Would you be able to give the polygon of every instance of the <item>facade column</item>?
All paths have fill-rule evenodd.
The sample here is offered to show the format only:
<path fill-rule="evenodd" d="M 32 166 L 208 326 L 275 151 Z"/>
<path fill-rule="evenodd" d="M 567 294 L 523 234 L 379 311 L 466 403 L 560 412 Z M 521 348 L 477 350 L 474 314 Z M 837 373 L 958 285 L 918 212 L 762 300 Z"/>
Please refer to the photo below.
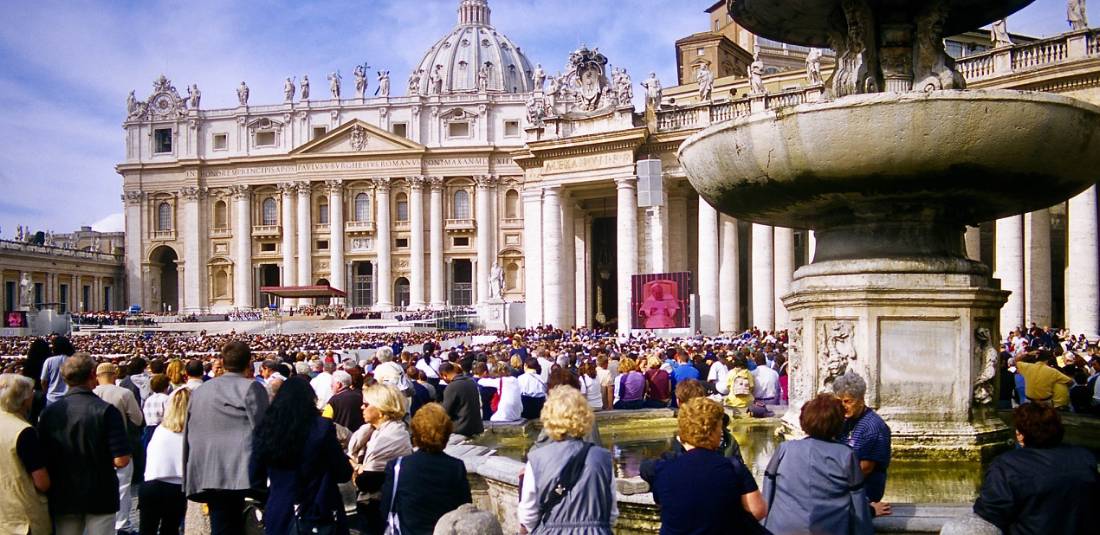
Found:
<path fill-rule="evenodd" d="M 996 253 L 994 277 L 1001 280 L 1001 289 L 1011 292 L 1006 303 L 1001 309 L 1000 324 L 1002 336 L 1014 329 L 1025 325 L 1025 292 L 1024 271 L 1025 267 L 1024 248 L 1024 219 L 1021 215 L 996 220 Z"/>
<path fill-rule="evenodd" d="M 1100 229 L 1097 218 L 1097 187 L 1094 185 L 1082 193 L 1070 199 L 1068 205 L 1068 263 L 1065 280 L 1066 326 L 1073 335 L 1084 334 L 1090 340 L 1095 340 L 1100 334 L 1100 262 L 1097 255 L 1100 250 Z"/>
<path fill-rule="evenodd" d="M 297 232 L 298 272 L 297 286 L 309 286 L 313 285 L 312 268 L 312 219 L 311 215 L 312 195 L 312 185 L 308 182 L 298 182 L 297 187 Z M 312 300 L 301 299 L 299 305 L 307 304 Z"/>
<path fill-rule="evenodd" d="M 574 203 L 570 194 L 562 192 L 562 255 L 562 287 L 564 300 L 563 309 L 563 328 L 576 326 L 576 251 L 574 215 Z"/>
<path fill-rule="evenodd" d="M 205 234 L 200 227 L 199 206 L 199 200 L 203 192 L 197 187 L 186 187 L 180 190 L 179 195 L 182 201 L 182 220 L 177 231 L 182 234 L 183 248 L 184 272 L 182 293 L 183 299 L 180 312 L 185 313 L 197 313 L 202 311 L 202 285 L 201 277 L 205 270 L 201 267 L 200 236 Z M 83 295 L 82 288 L 77 293 L 82 299 Z"/>
<path fill-rule="evenodd" d="M 591 286 L 588 268 L 590 266 L 591 242 L 588 229 L 588 219 L 580 207 L 577 207 L 572 221 L 574 241 L 574 286 L 575 290 L 574 299 L 574 325 L 579 326 L 590 326 L 589 317 Z"/>
<path fill-rule="evenodd" d="M 142 264 L 145 252 L 145 227 L 142 223 L 143 216 L 142 203 L 146 195 L 140 192 L 125 192 L 122 196 L 123 203 L 128 206 L 125 210 L 125 228 L 127 228 L 127 250 L 125 250 L 125 271 L 127 271 L 127 297 L 129 301 L 128 305 L 145 305 L 145 287 L 142 283 Z M 82 290 L 79 297 L 85 297 Z M 79 312 L 85 312 L 82 308 Z"/>
<path fill-rule="evenodd" d="M 234 201 L 234 217 L 233 239 L 235 255 L 234 262 L 234 306 L 240 308 L 254 308 L 251 232 L 251 193 L 248 185 L 235 185 L 230 188 Z"/>
<path fill-rule="evenodd" d="M 670 193 L 668 198 L 667 215 L 666 219 L 668 223 L 668 267 L 671 272 L 680 272 L 689 271 L 689 248 L 687 227 L 688 221 L 688 207 L 687 198 L 681 193 Z"/>
<path fill-rule="evenodd" d="M 330 285 L 337 289 L 350 293 L 350 289 L 347 283 L 347 275 L 345 257 L 345 238 L 343 186 L 343 182 L 339 180 L 334 180 L 327 183 L 329 190 L 329 205 L 330 241 L 329 245 L 330 255 Z"/>
<path fill-rule="evenodd" d="M 752 321 L 755 327 L 765 331 L 774 331 L 774 291 L 773 244 L 774 234 L 773 227 L 753 223 L 752 228 L 752 253 L 751 257 L 752 275 Z"/>
<path fill-rule="evenodd" d="M 565 328 L 566 323 L 563 272 L 565 266 L 562 225 L 561 186 L 547 186 L 543 191 L 542 221 L 543 241 L 542 261 L 543 265 L 544 322 L 556 328 Z"/>
<path fill-rule="evenodd" d="M 477 232 L 476 301 L 477 305 L 489 301 L 489 283 L 490 273 L 495 257 L 493 249 L 494 222 L 492 216 L 491 194 L 496 183 L 496 177 L 489 175 L 477 177 L 475 216 Z"/>
<path fill-rule="evenodd" d="M 542 197 L 543 193 L 541 188 L 532 188 L 523 190 L 523 211 L 524 231 L 523 244 L 524 248 L 525 300 L 525 317 L 527 327 L 532 328 L 544 324 L 543 303 L 542 219 Z"/>
<path fill-rule="evenodd" d="M 789 292 L 796 264 L 794 253 L 794 229 L 774 226 L 774 279 L 773 290 L 775 302 L 774 309 L 774 329 L 783 330 L 788 327 L 789 314 L 782 302 L 781 298 Z"/>
<path fill-rule="evenodd" d="M 738 227 L 737 220 L 730 216 L 721 213 L 719 217 L 720 236 L 719 295 L 719 330 L 726 333 L 735 333 L 740 327 L 740 305 Z"/>
<path fill-rule="evenodd" d="M 376 213 L 378 219 L 376 223 L 377 233 L 376 249 L 377 267 L 376 304 L 374 308 L 378 311 L 389 311 L 393 309 L 393 289 L 391 249 L 392 245 L 391 232 L 390 199 L 390 178 L 375 178 L 377 208 Z"/>
<path fill-rule="evenodd" d="M 816 252 L 816 233 L 812 230 L 806 231 L 807 241 L 807 256 L 806 263 L 808 264 L 813 262 L 814 256 Z"/>
<path fill-rule="evenodd" d="M 1025 214 L 1025 272 L 1025 312 L 1028 323 L 1036 323 L 1039 327 L 1049 326 L 1052 319 L 1052 300 L 1050 228 L 1050 213 L 1047 208 Z"/>
<path fill-rule="evenodd" d="M 86 309 L 83 302 L 82 281 L 82 277 L 77 275 L 70 279 L 70 294 L 69 307 L 79 312 L 84 312 Z M 59 279 L 56 275 L 47 273 L 47 286 L 51 285 L 56 289 L 59 285 Z M 45 302 L 53 301 L 49 297 L 45 297 Z M 60 294 L 59 292 L 56 301 L 60 301 Z"/>
<path fill-rule="evenodd" d="M 718 334 L 719 326 L 720 281 L 719 273 L 720 265 L 718 211 L 700 196 L 698 214 L 698 266 L 699 280 L 698 284 L 699 330 L 703 335 L 712 336 Z"/>
<path fill-rule="evenodd" d="M 664 273 L 669 272 L 669 245 L 667 237 L 668 224 L 668 208 L 664 206 L 654 206 L 646 209 L 646 228 L 647 246 L 646 257 L 647 273 Z"/>
<path fill-rule="evenodd" d="M 633 318 L 631 300 L 632 277 L 637 273 L 638 254 L 637 189 L 637 176 L 624 176 L 616 179 L 617 193 L 617 265 L 618 329 L 620 336 L 630 332 Z"/>
<path fill-rule="evenodd" d="M 295 211 L 294 207 L 295 195 L 294 185 L 290 183 L 280 184 L 279 190 L 281 194 L 281 227 L 282 238 L 281 242 L 282 252 L 282 270 L 280 282 L 281 286 L 293 286 L 297 284 L 296 246 L 294 217 Z M 291 298 L 286 298 L 281 301 L 284 308 L 290 308 L 297 305 L 297 299 Z"/>
<path fill-rule="evenodd" d="M 443 224 L 443 204 L 442 199 L 443 181 L 442 177 L 430 177 L 430 262 L 431 308 L 436 309 L 441 309 L 445 307 L 446 300 L 443 265 L 444 247 Z"/>
<path fill-rule="evenodd" d="M 975 226 L 967 226 L 965 230 L 965 245 L 966 255 L 968 259 L 978 262 L 981 262 L 981 231 L 979 227 Z"/>
<path fill-rule="evenodd" d="M 410 231 L 411 235 L 410 244 L 410 299 L 409 308 L 413 310 L 421 310 L 426 307 L 425 298 L 424 257 L 425 250 L 424 237 L 424 220 L 423 187 L 425 180 L 423 176 L 415 176 L 407 178 L 410 185 Z"/>

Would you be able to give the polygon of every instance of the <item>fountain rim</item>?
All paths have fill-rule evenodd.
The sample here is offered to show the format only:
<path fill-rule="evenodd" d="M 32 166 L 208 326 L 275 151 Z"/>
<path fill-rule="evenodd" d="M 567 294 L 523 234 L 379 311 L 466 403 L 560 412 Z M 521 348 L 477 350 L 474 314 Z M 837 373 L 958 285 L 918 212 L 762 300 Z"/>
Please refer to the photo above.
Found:
<path fill-rule="evenodd" d="M 677 160 L 682 159 L 685 151 L 701 141 L 718 133 L 769 120 L 785 119 L 794 116 L 859 106 L 881 106 L 904 105 L 932 100 L 945 101 L 996 102 L 1000 101 L 1025 102 L 1047 105 L 1060 105 L 1091 112 L 1100 116 L 1100 106 L 1070 97 L 1045 92 L 1004 89 L 988 89 L 968 90 L 940 90 L 928 92 L 886 92 L 850 95 L 836 99 L 805 103 L 794 106 L 770 109 L 738 117 L 714 124 L 688 137 L 680 146 L 677 152 Z"/>

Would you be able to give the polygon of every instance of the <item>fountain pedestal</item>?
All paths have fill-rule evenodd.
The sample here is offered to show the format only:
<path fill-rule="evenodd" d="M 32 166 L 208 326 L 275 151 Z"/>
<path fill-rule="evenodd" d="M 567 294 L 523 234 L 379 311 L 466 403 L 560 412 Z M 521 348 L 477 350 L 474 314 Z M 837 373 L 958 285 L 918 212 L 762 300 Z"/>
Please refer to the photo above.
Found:
<path fill-rule="evenodd" d="M 796 430 L 801 405 L 820 391 L 829 391 L 833 379 L 851 370 L 867 379 L 866 402 L 890 423 L 895 453 L 902 457 L 980 461 L 1009 443 L 1009 431 L 992 412 L 987 399 L 975 399 L 974 384 L 996 354 L 996 342 L 987 335 L 998 332 L 999 311 L 1009 293 L 991 287 L 987 267 L 964 259 L 916 257 L 826 261 L 805 266 L 796 272 L 791 292 L 782 298 L 790 314 L 789 372 L 791 407 L 785 418 Z"/>

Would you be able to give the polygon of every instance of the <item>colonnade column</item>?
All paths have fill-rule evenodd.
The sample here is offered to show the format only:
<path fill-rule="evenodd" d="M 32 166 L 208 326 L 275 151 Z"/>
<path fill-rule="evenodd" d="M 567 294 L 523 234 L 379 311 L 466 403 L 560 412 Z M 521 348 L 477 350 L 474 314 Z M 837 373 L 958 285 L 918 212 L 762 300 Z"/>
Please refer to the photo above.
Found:
<path fill-rule="evenodd" d="M 180 312 L 193 313 L 201 312 L 202 288 L 201 276 L 204 271 L 201 264 L 200 242 L 199 238 L 201 234 L 199 212 L 199 200 L 203 192 L 197 187 L 186 187 L 180 190 L 180 197 L 182 201 L 182 221 L 177 231 L 182 234 L 184 254 L 183 301 Z M 82 291 L 78 291 L 79 297 L 83 297 Z"/>
<path fill-rule="evenodd" d="M 774 307 L 774 329 L 782 330 L 787 328 L 789 318 L 789 314 L 782 302 L 781 297 L 789 293 L 796 264 L 794 254 L 794 229 L 782 227 L 774 227 L 774 280 L 773 289 L 775 302 Z"/>
<path fill-rule="evenodd" d="M 1100 335 L 1100 262 L 1097 255 L 1100 250 L 1100 229 L 1097 218 L 1097 187 L 1094 185 L 1082 193 L 1070 199 L 1068 205 L 1068 263 L 1065 280 L 1066 326 L 1073 335 L 1085 334 L 1091 341 Z"/>
<path fill-rule="evenodd" d="M 410 186 L 410 231 L 411 235 L 410 246 L 410 299 L 409 308 L 413 310 L 420 310 L 426 308 L 425 297 L 424 256 L 425 251 L 424 242 L 424 217 L 423 194 L 424 176 L 414 176 L 408 178 Z"/>
<path fill-rule="evenodd" d="M 561 212 L 562 234 L 562 259 L 561 263 L 562 291 L 562 328 L 570 328 L 576 325 L 575 319 L 576 315 L 576 252 L 574 214 L 574 202 L 569 192 L 563 192 L 561 196 L 562 208 Z"/>
<path fill-rule="evenodd" d="M 617 194 L 617 266 L 618 330 L 620 335 L 629 333 L 632 327 L 631 289 L 632 277 L 637 272 L 638 252 L 637 235 L 638 231 L 637 212 L 637 179 L 634 175 L 616 178 Z"/>
<path fill-rule="evenodd" d="M 816 252 L 816 235 L 815 231 L 811 230 L 806 230 L 807 242 L 807 254 L 806 263 L 812 263 Z"/>
<path fill-rule="evenodd" d="M 297 286 L 309 286 L 313 284 L 312 273 L 312 220 L 311 216 L 312 194 L 312 185 L 308 182 L 299 182 L 297 186 L 297 227 L 298 277 Z"/>
<path fill-rule="evenodd" d="M 1050 212 L 1046 209 L 1042 209 L 1024 215 L 1025 225 L 1024 231 L 1025 243 L 1025 316 L 1029 324 L 1034 321 L 1039 327 L 1049 326 L 1051 322 L 1052 302 L 1050 227 Z"/>
<path fill-rule="evenodd" d="M 490 296 L 489 281 L 491 269 L 495 261 L 495 255 L 493 249 L 495 227 L 492 215 L 491 194 L 497 181 L 495 176 L 487 175 L 477 177 L 476 201 L 475 214 L 477 230 L 476 303 L 480 304 L 488 301 Z"/>
<path fill-rule="evenodd" d="M 1006 303 L 1001 309 L 1000 320 L 1000 328 L 1003 335 L 1024 324 L 1025 320 L 1024 279 L 1025 262 L 1024 257 L 1024 219 L 1021 215 L 996 220 L 996 253 L 994 277 L 1001 280 L 1001 289 L 1011 292 Z"/>
<path fill-rule="evenodd" d="M 248 185 L 235 185 L 230 188 L 234 201 L 234 215 L 233 240 L 235 254 L 234 259 L 234 306 L 241 308 L 250 308 L 254 307 L 253 298 L 253 284 L 251 230 L 251 193 Z"/>
<path fill-rule="evenodd" d="M 127 250 L 125 250 L 125 261 L 127 268 L 127 295 L 130 301 L 129 305 L 138 305 L 145 306 L 144 291 L 145 287 L 142 283 L 142 260 L 144 253 L 144 247 L 142 217 L 142 200 L 146 195 L 141 192 L 125 192 L 121 197 L 127 207 L 125 211 L 125 228 L 127 228 Z M 84 291 L 80 290 L 80 298 L 84 298 Z"/>
<path fill-rule="evenodd" d="M 377 271 L 376 300 L 375 309 L 379 311 L 390 311 L 393 307 L 393 290 L 391 249 L 392 245 L 391 232 L 390 199 L 390 178 L 375 178 L 377 208 L 376 213 L 379 219 L 376 223 L 377 231 L 376 251 Z"/>
<path fill-rule="evenodd" d="M 648 239 L 646 255 L 647 259 L 647 273 L 665 273 L 669 271 L 669 245 L 666 233 L 668 226 L 668 206 L 653 206 L 646 209 L 646 235 Z"/>
<path fill-rule="evenodd" d="M 443 264 L 444 247 L 443 224 L 443 210 L 442 195 L 443 181 L 442 177 L 429 177 L 430 187 L 430 222 L 429 226 L 430 238 L 430 291 L 431 309 L 441 309 L 445 307 L 445 290 Z"/>
<path fill-rule="evenodd" d="M 281 242 L 282 252 L 282 276 L 280 282 L 280 286 L 293 286 L 297 284 L 296 246 L 294 216 L 295 186 L 291 183 L 280 184 L 279 190 L 281 194 L 281 226 L 282 238 Z M 282 302 L 285 309 L 296 305 L 298 299 L 286 298 Z"/>
<path fill-rule="evenodd" d="M 719 271 L 719 244 L 718 211 L 700 196 L 698 212 L 698 269 L 699 277 L 698 288 L 699 316 L 700 320 L 699 329 L 704 335 L 711 336 L 717 334 L 719 327 L 720 282 Z"/>
<path fill-rule="evenodd" d="M 544 322 L 558 328 L 564 328 L 566 322 L 565 315 L 564 283 L 562 276 L 565 266 L 562 225 L 561 186 L 548 186 L 543 189 L 542 223 L 543 240 L 542 261 L 543 266 Z"/>
<path fill-rule="evenodd" d="M 719 268 L 719 330 L 728 333 L 736 332 L 740 326 L 740 296 L 738 262 L 739 256 L 737 220 L 728 215 L 723 214 L 719 216 L 720 261 Z"/>
<path fill-rule="evenodd" d="M 327 183 L 329 190 L 329 231 L 330 271 L 329 282 L 331 287 L 350 293 L 350 289 L 348 284 L 345 257 L 345 243 L 343 185 L 342 180 L 334 180 Z"/>
<path fill-rule="evenodd" d="M 543 298 L 542 223 L 542 190 L 537 187 L 523 190 L 523 208 L 524 234 L 523 238 L 525 279 L 525 316 L 527 327 L 536 327 L 544 322 L 543 309 Z"/>
<path fill-rule="evenodd" d="M 667 245 L 668 253 L 668 267 L 671 272 L 678 272 L 689 271 L 689 249 L 687 225 L 688 204 L 687 197 L 678 191 L 674 191 L 669 194 L 667 206 L 668 241 Z"/>
<path fill-rule="evenodd" d="M 774 232 L 773 227 L 753 223 L 752 228 L 752 246 L 751 263 L 752 303 L 753 325 L 762 330 L 769 331 L 774 330 L 774 267 L 773 248 Z"/>

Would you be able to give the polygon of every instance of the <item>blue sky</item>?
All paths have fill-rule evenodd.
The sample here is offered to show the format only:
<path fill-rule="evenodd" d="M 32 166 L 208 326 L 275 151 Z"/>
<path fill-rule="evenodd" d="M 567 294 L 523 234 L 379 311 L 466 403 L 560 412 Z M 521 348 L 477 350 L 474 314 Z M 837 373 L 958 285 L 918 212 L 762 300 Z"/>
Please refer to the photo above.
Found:
<path fill-rule="evenodd" d="M 196 82 L 202 91 L 202 108 L 236 106 L 235 86 L 245 79 L 250 86 L 252 104 L 280 103 L 283 78 L 309 74 L 316 90 L 324 90 L 324 74 L 338 69 L 345 75 L 345 93 L 351 93 L 350 74 L 355 65 L 367 61 L 373 68 L 392 70 L 396 94 L 423 53 L 455 24 L 458 0 L 231 1 L 227 0 L 147 1 L 5 1 L 0 38 L 0 104 L 0 237 L 12 238 L 17 224 L 63 232 L 98 223 L 104 230 L 121 230 L 121 179 L 113 167 L 123 159 L 124 98 L 132 88 L 140 100 L 149 94 L 153 80 L 163 72 L 179 89 Z M 637 81 L 653 70 L 669 86 L 675 79 L 674 40 L 707 28 L 705 10 L 713 0 L 490 0 L 494 26 L 522 47 L 530 59 L 553 71 L 561 67 L 570 51 L 583 43 L 600 48 L 614 65 L 627 67 Z M 1058 34 L 1066 30 L 1064 0 L 1039 0 L 1009 19 L 1010 32 L 1040 36 Z"/>

